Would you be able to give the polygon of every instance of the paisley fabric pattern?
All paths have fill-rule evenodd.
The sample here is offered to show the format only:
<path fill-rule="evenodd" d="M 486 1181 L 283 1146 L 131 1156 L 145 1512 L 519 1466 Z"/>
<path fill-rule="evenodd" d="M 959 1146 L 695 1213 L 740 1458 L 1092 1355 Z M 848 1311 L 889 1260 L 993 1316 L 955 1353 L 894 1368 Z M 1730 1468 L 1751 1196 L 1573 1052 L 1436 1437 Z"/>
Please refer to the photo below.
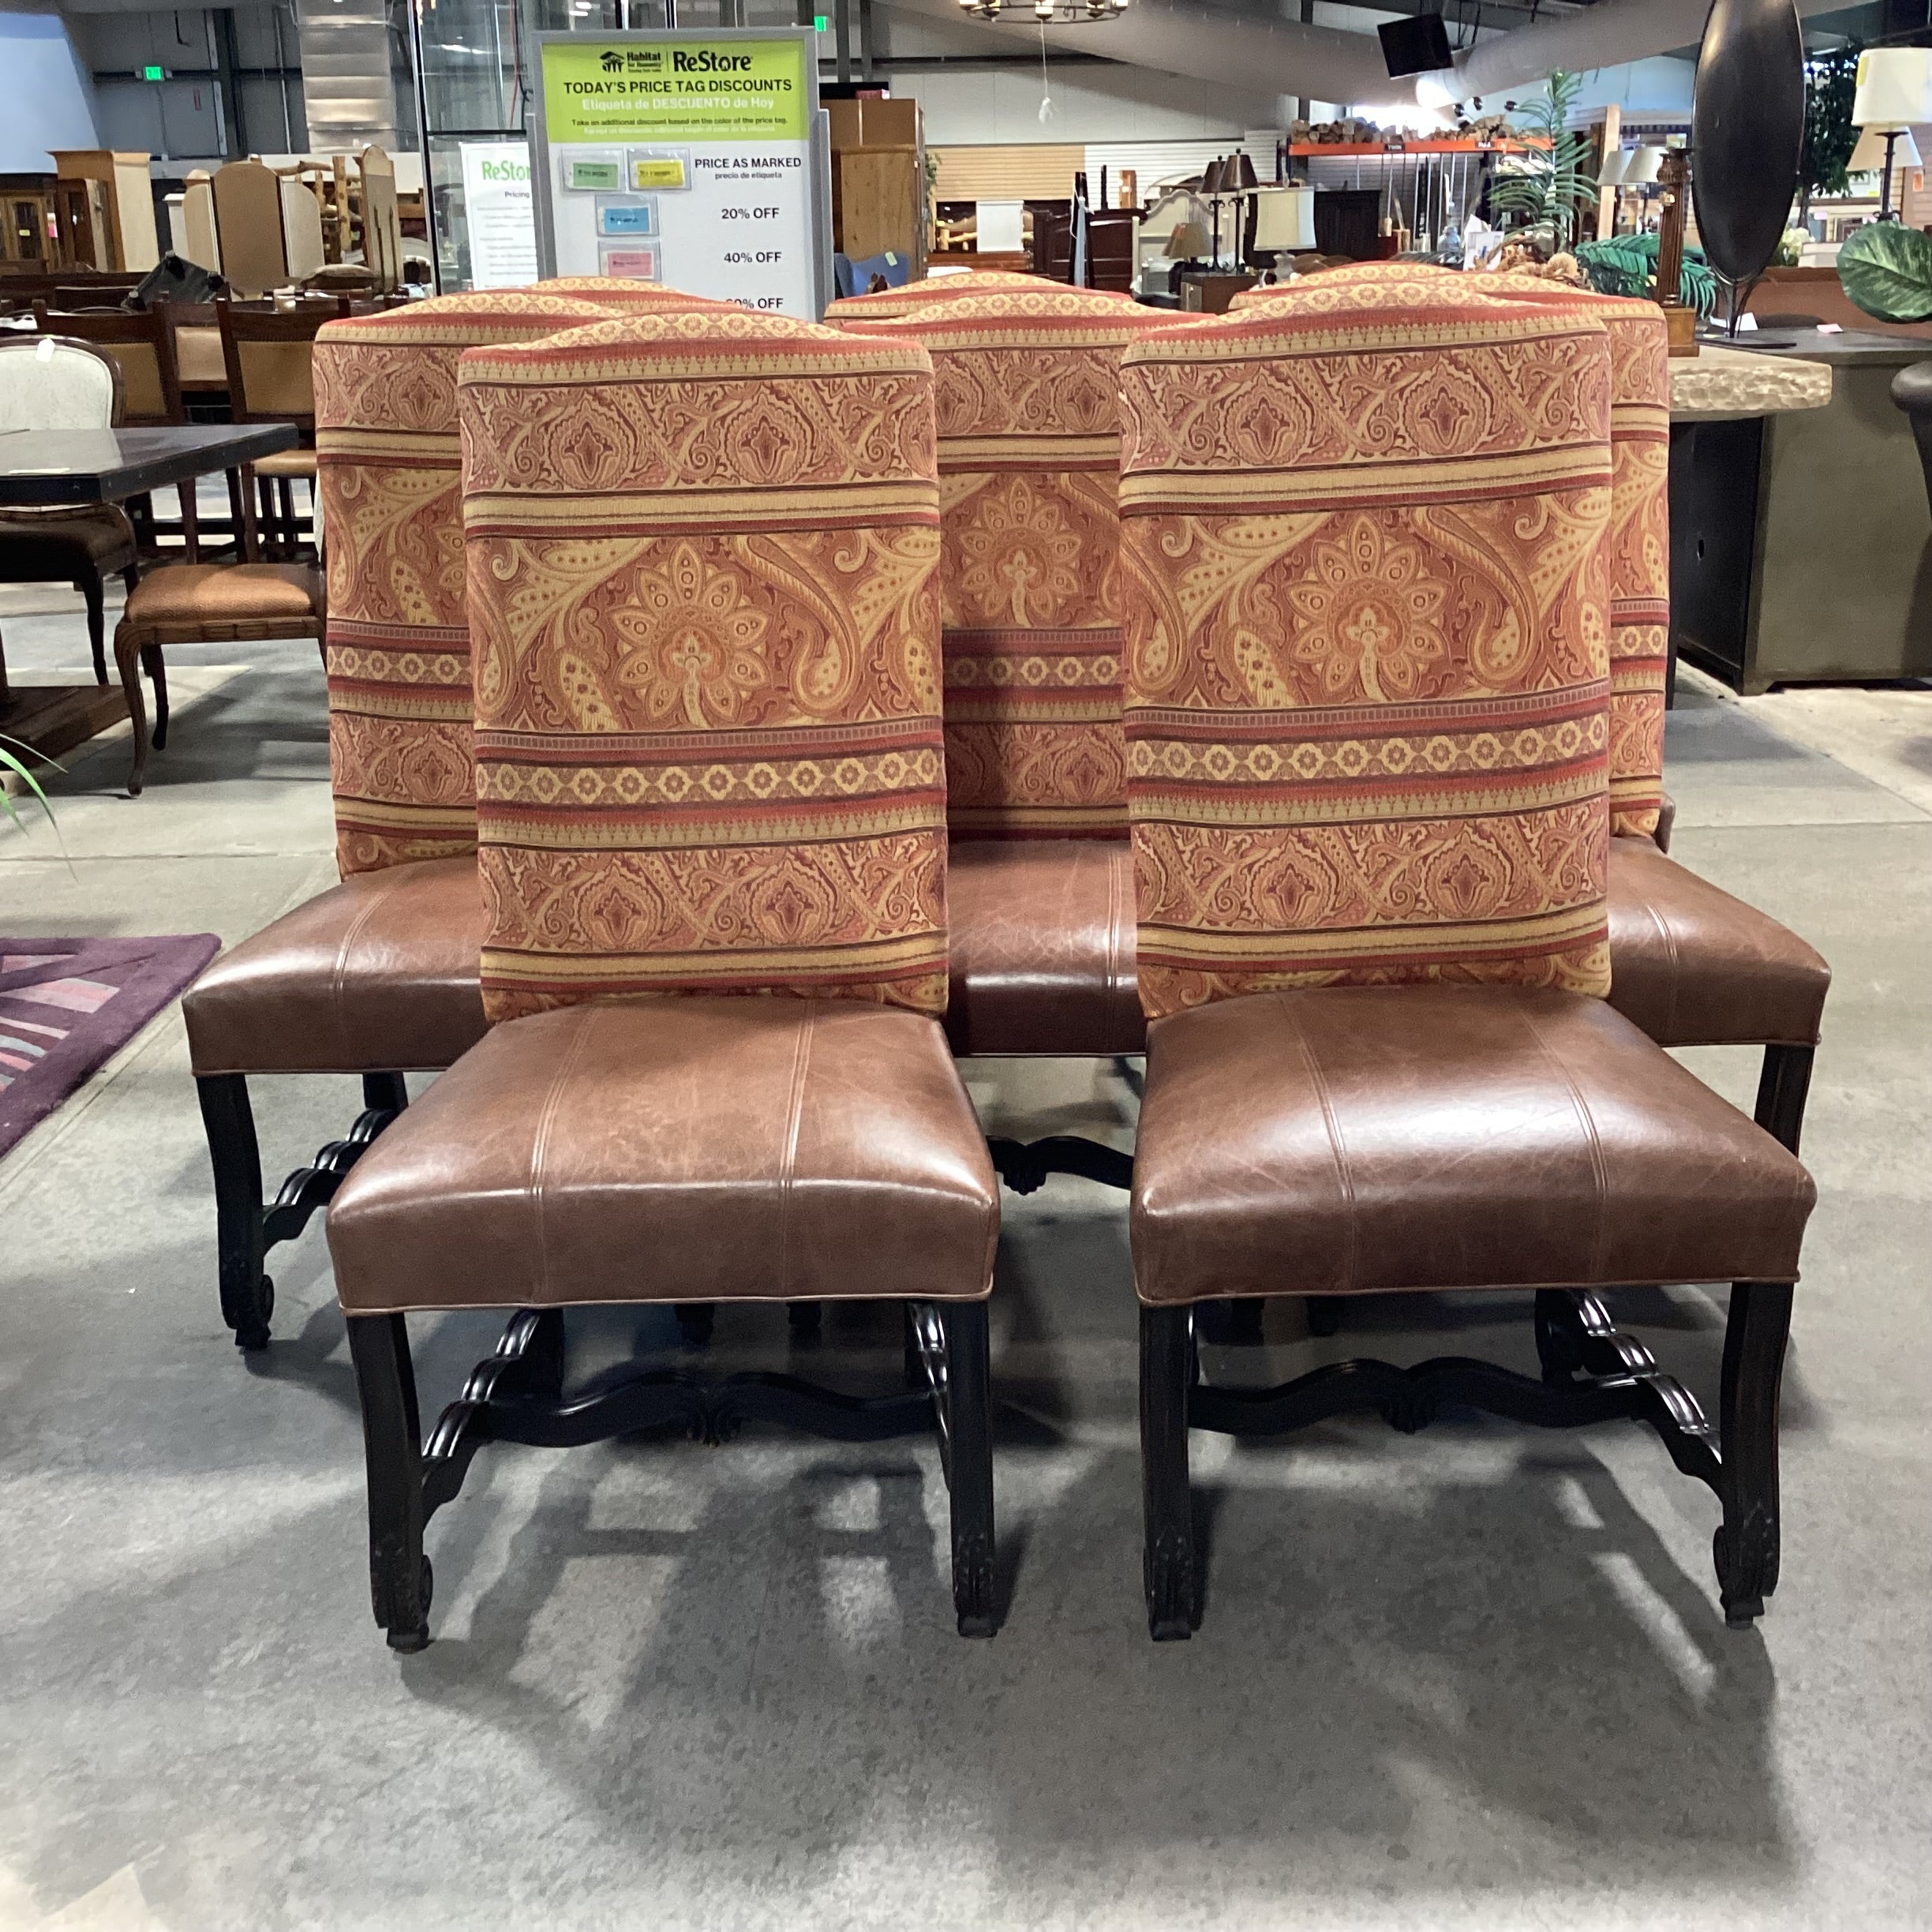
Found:
<path fill-rule="evenodd" d="M 665 312 L 691 308 L 720 307 L 732 305 L 686 293 L 663 284 L 644 283 L 621 278 L 590 275 L 550 277 L 531 285 L 530 294 L 587 302 L 601 308 L 628 312 Z"/>
<path fill-rule="evenodd" d="M 1006 270 L 966 270 L 930 275 L 892 289 L 834 299 L 827 307 L 826 320 L 834 326 L 853 320 L 892 319 L 911 314 L 934 303 L 1010 290 L 1036 292 L 1065 289 L 1066 286 L 1028 272 Z"/>
<path fill-rule="evenodd" d="M 476 837 L 470 639 L 465 604 L 456 391 L 457 361 L 465 346 L 549 335 L 605 317 L 605 305 L 518 290 L 452 295 L 324 326 L 313 356 L 317 418 L 318 485 L 328 540 L 328 617 L 325 642 L 339 870 L 343 875 L 474 849 Z"/>
<path fill-rule="evenodd" d="M 1121 838 L 1126 832 L 1125 746 L 1121 731 L 1118 481 L 1119 357 L 1124 346 L 1171 319 L 1110 296 L 1017 277 L 1025 286 L 934 301 L 878 327 L 880 332 L 917 338 L 931 351 L 935 374 L 943 526 L 942 578 L 949 826 L 957 837 Z"/>
<path fill-rule="evenodd" d="M 1661 310 L 1650 301 L 1597 294 L 1522 273 L 1469 274 L 1420 264 L 1364 264 L 1320 271 L 1306 282 L 1247 292 L 1234 298 L 1236 309 L 1252 309 L 1311 285 L 1351 283 L 1384 288 L 1450 279 L 1459 294 L 1580 309 L 1602 320 L 1608 332 L 1612 360 L 1612 511 L 1609 567 L 1611 604 L 1611 814 L 1614 832 L 1654 834 L 1661 811 L 1669 618 L 1668 434 L 1670 391 L 1666 327 Z"/>
<path fill-rule="evenodd" d="M 930 362 L 915 343 L 863 340 L 818 326 L 719 305 L 606 321 L 533 345 L 471 351 L 461 374 L 469 605 L 475 649 L 479 856 L 488 918 L 481 970 L 485 1008 L 493 1021 L 586 999 L 727 992 L 842 996 L 942 1012 L 946 996 L 945 784 L 938 649 L 939 517 Z"/>
<path fill-rule="evenodd" d="M 1609 987 L 1606 919 L 1610 358 L 1604 324 L 1578 313 L 1461 298 L 1434 283 L 1406 305 L 1335 283 L 1307 304 L 1282 300 L 1146 339 L 1123 357 L 1122 545 L 1128 795 L 1136 867 L 1140 998 L 1150 1017 L 1269 987 L 1444 979 L 1551 985 L 1601 994 Z"/>

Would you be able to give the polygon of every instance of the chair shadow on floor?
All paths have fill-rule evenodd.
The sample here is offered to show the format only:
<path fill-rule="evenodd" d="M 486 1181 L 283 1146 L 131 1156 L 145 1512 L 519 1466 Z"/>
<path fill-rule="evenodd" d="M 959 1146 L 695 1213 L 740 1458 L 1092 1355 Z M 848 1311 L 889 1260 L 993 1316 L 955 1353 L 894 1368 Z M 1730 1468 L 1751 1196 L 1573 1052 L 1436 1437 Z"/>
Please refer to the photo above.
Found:
<path fill-rule="evenodd" d="M 958 1643 L 944 1603 L 943 1497 L 930 1458 L 792 1459 L 773 1486 L 721 1472 L 695 1511 L 635 1511 L 639 1473 L 661 1507 L 676 1492 L 679 1447 L 635 1447 L 556 1463 L 462 1625 L 400 1668 L 410 1694 L 515 1741 L 614 1837 L 643 1833 L 655 1860 L 690 1857 L 691 1885 L 781 1882 L 807 1895 L 863 1848 L 905 1795 L 988 1849 L 991 1885 L 1060 1870 L 1127 1875 L 1148 1861 L 1181 1893 L 1228 1874 L 1293 1885 L 1297 1846 L 1319 1836 L 1326 1866 L 1367 1885 L 1435 1889 L 1458 1860 L 1472 1882 L 1554 1878 L 1627 1882 L 1634 1867 L 1664 1884 L 1770 1878 L 1790 1861 L 1766 1738 L 1773 1681 L 1759 1637 L 1732 1633 L 1588 1451 L 1417 1495 L 1255 1483 L 1215 1492 L 1214 1599 L 1204 1630 L 1185 1647 L 1148 1643 L 1136 1590 L 1137 1460 L 1109 1450 L 1049 1500 L 1009 1462 L 1004 1536 L 1026 1539 L 1029 1586 L 992 1647 Z"/>
<path fill-rule="evenodd" d="M 1448 1417 L 1410 1442 L 1368 1417 L 1255 1446 L 1198 1436 L 1196 1493 L 1208 1550 L 1206 1620 L 1187 1645 L 1151 1645 L 1140 1601 L 1140 1464 L 1132 1446 L 1131 1311 L 1119 1294 L 1116 1216 L 1046 1215 L 1004 1255 L 994 1309 L 1002 1631 L 990 1646 L 956 1638 L 946 1594 L 945 1494 L 928 1443 L 826 1447 L 757 1428 L 717 1451 L 659 1437 L 553 1455 L 489 1446 L 429 1538 L 438 1581 L 429 1651 L 389 1664 L 447 1751 L 481 1726 L 585 1831 L 728 1909 L 732 1888 L 812 1897 L 892 1837 L 941 1830 L 935 1863 L 975 1857 L 990 1895 L 1079 1900 L 1097 1883 L 1178 1903 L 1244 1887 L 1288 1896 L 1313 1850 L 1333 1896 L 1417 1897 L 1469 1886 L 1777 1885 L 1795 1862 L 1769 1743 L 1776 1681 L 1759 1633 L 1725 1631 L 1709 1578 L 1675 1521 L 1669 1546 L 1597 1451 L 1625 1433 L 1696 1526 L 1717 1509 L 1633 1425 L 1572 1436 Z M 684 1350 L 668 1308 L 574 1314 L 569 1379 L 580 1386 L 646 1357 L 721 1373 L 757 1361 L 845 1384 L 889 1386 L 898 1340 L 887 1309 L 833 1310 L 818 1343 L 790 1342 L 778 1309 L 724 1310 L 710 1350 Z M 1296 1304 L 1270 1307 L 1267 1350 L 1208 1350 L 1210 1374 L 1258 1380 L 1339 1354 L 1473 1352 L 1532 1367 L 1527 1300 L 1460 1297 L 1359 1304 L 1332 1342 L 1308 1343 Z M 1715 1396 L 1722 1296 L 1684 1290 L 1616 1297 L 1705 1399 Z M 272 1372 L 354 1411 L 339 1315 L 325 1302 L 269 1352 Z M 496 1318 L 470 1313 L 422 1324 L 417 1355 L 427 1419 L 490 1347 Z M 1814 1416 L 1794 1369 L 1785 1383 L 1788 1431 Z M 341 1511 L 344 1562 L 360 1559 L 360 1509 Z"/>

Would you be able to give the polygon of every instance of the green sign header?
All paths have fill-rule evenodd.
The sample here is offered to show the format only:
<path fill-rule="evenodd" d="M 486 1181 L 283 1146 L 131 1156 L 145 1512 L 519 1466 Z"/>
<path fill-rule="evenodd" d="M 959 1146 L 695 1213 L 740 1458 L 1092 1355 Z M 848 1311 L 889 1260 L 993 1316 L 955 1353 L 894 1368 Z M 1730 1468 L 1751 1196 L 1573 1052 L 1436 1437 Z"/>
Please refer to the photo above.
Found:
<path fill-rule="evenodd" d="M 544 48 L 545 133 L 551 144 L 686 139 L 703 141 L 804 140 L 807 137 L 807 80 L 803 40 L 706 39 L 695 36 L 652 43 L 601 42 L 586 37 Z"/>

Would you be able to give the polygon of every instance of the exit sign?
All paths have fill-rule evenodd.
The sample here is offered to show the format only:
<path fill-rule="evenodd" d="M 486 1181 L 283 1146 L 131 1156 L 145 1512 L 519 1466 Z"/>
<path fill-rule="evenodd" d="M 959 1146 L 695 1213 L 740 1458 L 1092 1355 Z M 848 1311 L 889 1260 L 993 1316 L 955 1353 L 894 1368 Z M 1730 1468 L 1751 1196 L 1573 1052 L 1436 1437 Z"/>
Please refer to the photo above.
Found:
<path fill-rule="evenodd" d="M 829 16 L 818 15 L 814 17 L 814 24 L 817 32 L 823 33 L 829 30 L 830 20 Z"/>
<path fill-rule="evenodd" d="M 140 77 L 144 81 L 158 83 L 163 81 L 166 77 L 164 69 L 159 65 L 145 65 L 140 70 Z"/>

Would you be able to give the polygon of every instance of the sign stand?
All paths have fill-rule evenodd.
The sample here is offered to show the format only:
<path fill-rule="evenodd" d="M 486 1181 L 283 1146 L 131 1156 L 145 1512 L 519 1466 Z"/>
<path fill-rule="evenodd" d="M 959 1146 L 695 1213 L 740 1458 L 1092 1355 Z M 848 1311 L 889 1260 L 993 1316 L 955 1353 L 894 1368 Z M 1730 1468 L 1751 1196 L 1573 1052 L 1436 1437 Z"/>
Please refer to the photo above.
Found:
<path fill-rule="evenodd" d="M 827 118 L 819 107 L 814 31 L 724 29 L 537 35 L 539 70 L 529 125 L 539 260 L 544 274 L 604 275 L 654 283 L 766 312 L 818 320 L 831 294 L 829 147 Z"/>

